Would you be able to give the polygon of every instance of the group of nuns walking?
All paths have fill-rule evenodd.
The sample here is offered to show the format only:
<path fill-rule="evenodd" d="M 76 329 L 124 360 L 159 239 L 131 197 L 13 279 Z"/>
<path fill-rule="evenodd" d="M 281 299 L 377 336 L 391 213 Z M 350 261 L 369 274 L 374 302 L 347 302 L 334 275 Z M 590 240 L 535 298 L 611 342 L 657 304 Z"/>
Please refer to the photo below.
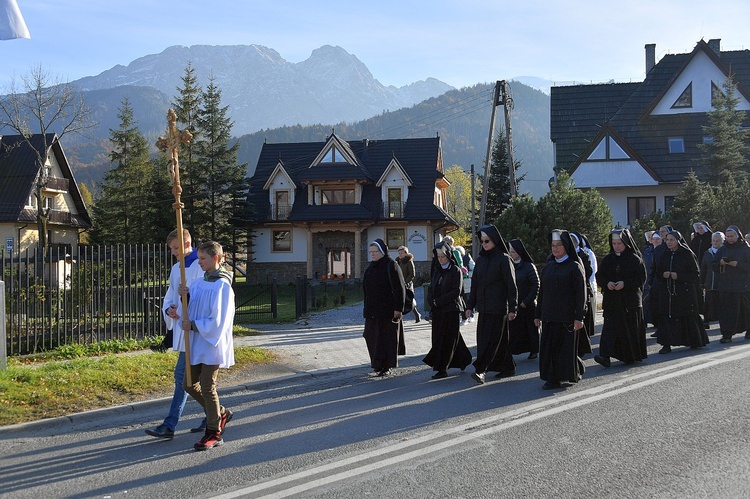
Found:
<path fill-rule="evenodd" d="M 608 368 L 615 359 L 629 365 L 647 358 L 643 288 L 649 282 L 651 297 L 648 302 L 662 354 L 671 352 L 673 346 L 703 347 L 709 342 L 704 322 L 718 315 L 723 342 L 731 341 L 733 335 L 747 330 L 750 322 L 750 249 L 738 227 L 730 226 L 720 239 L 715 232 L 710 239 L 696 232 L 703 239 L 693 245 L 705 250 L 699 259 L 679 232 L 669 228 L 664 237 L 665 247 L 652 260 L 650 276 L 642 253 L 628 229 L 619 227 L 609 233 L 609 251 L 598 264 L 584 235 L 556 228 L 547 235 L 550 253 L 539 274 L 523 242 L 516 238 L 507 243 L 494 225 L 485 225 L 476 232 L 481 248 L 475 263 L 468 300 L 464 301 L 462 263 L 456 258 L 454 248 L 444 240 L 433 248 L 433 271 L 426 296 L 432 316 L 431 349 L 422 360 L 434 370 L 433 379 L 447 378 L 449 368 L 464 370 L 474 359 L 460 332 L 460 319 L 478 312 L 476 356 L 471 377 L 481 385 L 490 371 L 498 378 L 512 377 L 517 370 L 513 355 L 529 352 L 529 359 L 538 359 L 543 389 L 555 389 L 582 379 L 585 369 L 582 357 L 593 352 L 589 337 L 593 334 L 597 286 L 601 289 L 603 318 L 597 363 Z M 374 372 L 385 377 L 398 365 L 398 355 L 405 354 L 402 315 L 407 308 L 403 272 L 389 255 L 386 244 L 379 238 L 368 246 L 372 261 L 364 273 L 364 335 Z"/>

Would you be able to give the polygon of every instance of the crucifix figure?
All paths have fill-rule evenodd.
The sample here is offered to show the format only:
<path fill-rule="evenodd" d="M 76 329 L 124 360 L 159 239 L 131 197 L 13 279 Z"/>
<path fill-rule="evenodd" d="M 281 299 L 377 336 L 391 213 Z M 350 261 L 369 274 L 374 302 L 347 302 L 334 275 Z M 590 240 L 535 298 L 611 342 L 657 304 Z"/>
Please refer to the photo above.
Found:
<path fill-rule="evenodd" d="M 187 129 L 180 132 L 176 125 L 177 117 L 173 109 L 169 109 L 167 116 L 167 137 L 159 137 L 156 143 L 158 149 L 169 154 L 168 173 L 173 185 L 172 192 L 175 198 L 173 206 L 176 216 L 178 239 L 181 250 L 179 258 L 180 264 L 181 287 L 185 287 L 186 280 L 185 259 L 184 244 L 185 246 L 182 218 L 182 212 L 183 204 L 180 199 L 182 191 L 179 176 L 179 149 L 182 144 L 188 144 L 192 138 L 192 134 Z M 189 337 L 189 329 L 184 329 L 186 365 L 185 375 L 187 379 L 191 380 Z M 184 319 L 188 317 L 188 306 L 187 295 L 182 294 L 182 310 Z"/>

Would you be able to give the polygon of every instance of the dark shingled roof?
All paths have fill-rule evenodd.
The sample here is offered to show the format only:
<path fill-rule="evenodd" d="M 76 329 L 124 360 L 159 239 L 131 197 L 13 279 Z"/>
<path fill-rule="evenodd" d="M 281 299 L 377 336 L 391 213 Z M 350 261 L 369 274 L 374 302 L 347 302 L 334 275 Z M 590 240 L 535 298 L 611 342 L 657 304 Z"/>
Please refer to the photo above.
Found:
<path fill-rule="evenodd" d="M 383 216 L 381 189 L 375 185 L 393 159 L 397 160 L 412 182 L 404 212 L 404 220 L 443 220 L 458 225 L 453 218 L 434 204 L 435 181 L 440 174 L 437 169 L 440 159 L 440 138 L 372 140 L 345 142 L 360 165 L 351 165 L 335 163 L 309 167 L 328 142 L 264 144 L 260 154 L 250 190 L 249 201 L 254 204 L 258 222 L 267 221 L 270 213 L 268 193 L 262 188 L 281 159 L 285 169 L 297 186 L 294 205 L 289 221 L 382 220 Z M 364 182 L 361 205 L 350 205 L 308 206 L 307 187 L 301 182 L 317 180 L 356 180 Z"/>
<path fill-rule="evenodd" d="M 715 52 L 702 40 L 691 53 L 666 55 L 649 72 L 643 82 L 599 85 L 580 85 L 568 87 L 552 87 L 551 92 L 551 138 L 556 144 L 556 165 L 572 172 L 577 167 L 584 152 L 589 149 L 606 122 L 613 127 L 627 143 L 626 147 L 635 152 L 645 165 L 661 182 L 672 183 L 682 182 L 691 168 L 702 174 L 697 160 L 701 154 L 697 146 L 703 142 L 703 126 L 708 125 L 707 113 L 689 113 L 649 116 L 651 109 L 698 51 L 704 51 L 727 74 L 734 74 L 738 92 L 750 99 L 750 50 Z M 683 137 L 686 149 L 685 154 L 668 154 L 668 137 Z M 746 118 L 745 126 L 750 125 L 750 118 Z"/>
<path fill-rule="evenodd" d="M 43 151 L 44 141 L 41 134 L 35 134 L 31 138 L 32 149 L 21 135 L 8 135 L 0 136 L 0 222 L 23 222 L 36 223 L 36 210 L 25 208 L 28 199 L 33 192 L 38 171 L 37 160 L 37 154 L 34 150 Z M 79 215 L 71 215 L 71 227 L 91 228 L 91 221 L 82 199 L 73 175 L 61 146 L 55 134 L 46 134 L 47 144 L 53 144 L 51 152 L 55 157 L 61 169 L 63 176 L 69 180 L 69 193 L 73 199 Z"/>

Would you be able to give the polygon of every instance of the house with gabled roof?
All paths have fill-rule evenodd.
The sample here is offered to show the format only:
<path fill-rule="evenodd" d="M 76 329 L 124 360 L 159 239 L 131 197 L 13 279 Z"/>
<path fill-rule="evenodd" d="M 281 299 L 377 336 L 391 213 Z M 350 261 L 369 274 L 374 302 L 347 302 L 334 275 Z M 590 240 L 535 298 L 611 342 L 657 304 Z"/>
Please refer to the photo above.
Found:
<path fill-rule="evenodd" d="M 5 245 L 3 249 L 7 256 L 22 254 L 28 250 L 33 255 L 38 244 L 36 184 L 40 175 L 47 174 L 47 180 L 41 192 L 43 207 L 49 210 L 47 226 L 49 246 L 71 247 L 79 242 L 81 232 L 91 228 L 91 220 L 82 198 L 69 163 L 56 134 L 49 133 L 46 137 L 46 142 L 49 146 L 49 154 L 43 152 L 45 141 L 41 134 L 34 134 L 28 142 L 22 135 L 0 135 L 0 239 Z M 37 151 L 47 159 L 45 164 L 46 172 L 41 172 L 37 160 Z"/>
<path fill-rule="evenodd" d="M 737 86 L 738 110 L 750 111 L 750 50 L 721 51 L 719 38 L 706 41 L 700 40 L 691 53 L 665 55 L 657 64 L 654 44 L 645 45 L 646 75 L 641 83 L 614 83 L 587 85 L 555 86 L 551 87 L 551 137 L 554 147 L 556 170 L 569 172 L 577 188 L 599 190 L 612 211 L 615 224 L 626 226 L 641 217 L 657 210 L 669 211 L 681 184 L 692 169 L 700 176 L 707 175 L 699 145 L 711 140 L 705 133 L 713 96 L 722 91 L 723 85 L 731 73 Z M 750 118 L 742 125 L 750 126 Z"/>
<path fill-rule="evenodd" d="M 265 282 L 271 275 L 279 282 L 292 282 L 297 275 L 312 278 L 361 278 L 369 258 L 367 247 L 376 238 L 384 239 L 395 258 L 398 246 L 407 245 L 414 257 L 418 276 L 428 278 L 433 247 L 447 232 L 458 228 L 458 224 L 446 210 L 445 192 L 450 185 L 444 174 L 440 138 L 346 141 L 333 133 L 322 142 L 280 143 L 264 143 L 251 182 L 249 201 L 254 207 L 256 219 L 251 228 L 253 237 L 248 275 L 254 282 Z"/>

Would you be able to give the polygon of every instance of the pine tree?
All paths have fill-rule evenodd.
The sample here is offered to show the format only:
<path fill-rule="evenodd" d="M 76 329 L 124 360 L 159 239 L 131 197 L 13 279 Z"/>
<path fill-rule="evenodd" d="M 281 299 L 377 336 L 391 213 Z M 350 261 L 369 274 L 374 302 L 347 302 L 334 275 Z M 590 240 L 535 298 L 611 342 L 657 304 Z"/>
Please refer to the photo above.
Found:
<path fill-rule="evenodd" d="M 225 246 L 225 253 L 243 253 L 246 249 L 245 243 L 238 243 L 237 227 L 232 225 L 239 219 L 244 220 L 247 192 L 246 165 L 237 163 L 238 142 L 229 147 L 233 122 L 227 116 L 228 106 L 221 107 L 221 91 L 211 78 L 201 97 L 203 104 L 197 116 L 196 123 L 199 138 L 195 142 L 194 149 L 196 160 L 195 180 L 201 183 L 194 190 L 195 200 L 193 219 L 194 238 L 201 240 L 211 239 L 219 242 Z M 242 241 L 247 241 L 243 235 Z"/>
<path fill-rule="evenodd" d="M 510 203 L 511 197 L 511 188 L 508 161 L 509 161 L 507 146 L 507 142 L 505 138 L 505 133 L 501 130 L 497 137 L 492 151 L 491 160 L 491 165 L 485 212 L 485 219 L 486 223 L 496 223 L 501 214 Z M 518 185 L 524 176 L 518 177 L 517 173 L 522 163 L 516 160 L 514 164 L 516 175 L 516 192 L 518 192 Z M 484 180 L 482 177 L 482 186 Z"/>
<path fill-rule="evenodd" d="M 691 170 L 676 196 L 670 213 L 671 225 L 678 230 L 684 235 L 689 235 L 692 231 L 692 223 L 698 220 L 707 220 L 711 226 L 710 216 L 706 213 L 706 196 L 710 191 L 710 187 L 705 183 L 701 182 L 695 172 Z"/>
<path fill-rule="evenodd" d="M 110 129 L 110 141 L 113 148 L 109 155 L 110 161 L 114 166 L 105 175 L 99 198 L 95 201 L 93 241 L 100 244 L 121 243 L 147 243 L 154 242 L 158 228 L 154 226 L 152 216 L 155 210 L 153 203 L 152 165 L 150 161 L 148 143 L 137 127 L 129 101 L 126 96 L 117 112 L 121 123 L 117 130 Z"/>
<path fill-rule="evenodd" d="M 726 180 L 728 173 L 732 173 L 737 180 L 748 175 L 748 160 L 747 131 L 741 127 L 746 113 L 737 109 L 740 100 L 736 95 L 736 85 L 731 74 L 722 85 L 723 91 L 715 91 L 712 97 L 713 110 L 707 113 L 709 125 L 702 128 L 704 132 L 711 140 L 699 146 L 703 150 L 705 164 L 708 170 L 709 182 L 713 185 L 718 185 Z"/>
<path fill-rule="evenodd" d="M 193 218 L 195 211 L 195 194 L 201 184 L 200 166 L 195 160 L 195 144 L 199 137 L 200 132 L 197 128 L 198 113 L 200 112 L 202 88 L 197 84 L 197 78 L 192 64 L 188 63 L 183 77 L 181 78 L 183 85 L 177 88 L 178 95 L 172 105 L 173 110 L 175 111 L 180 129 L 191 131 L 193 138 L 189 144 L 182 144 L 179 152 L 180 182 L 183 188 L 182 200 L 185 206 L 182 213 L 184 226 L 189 229 L 195 226 Z"/>

